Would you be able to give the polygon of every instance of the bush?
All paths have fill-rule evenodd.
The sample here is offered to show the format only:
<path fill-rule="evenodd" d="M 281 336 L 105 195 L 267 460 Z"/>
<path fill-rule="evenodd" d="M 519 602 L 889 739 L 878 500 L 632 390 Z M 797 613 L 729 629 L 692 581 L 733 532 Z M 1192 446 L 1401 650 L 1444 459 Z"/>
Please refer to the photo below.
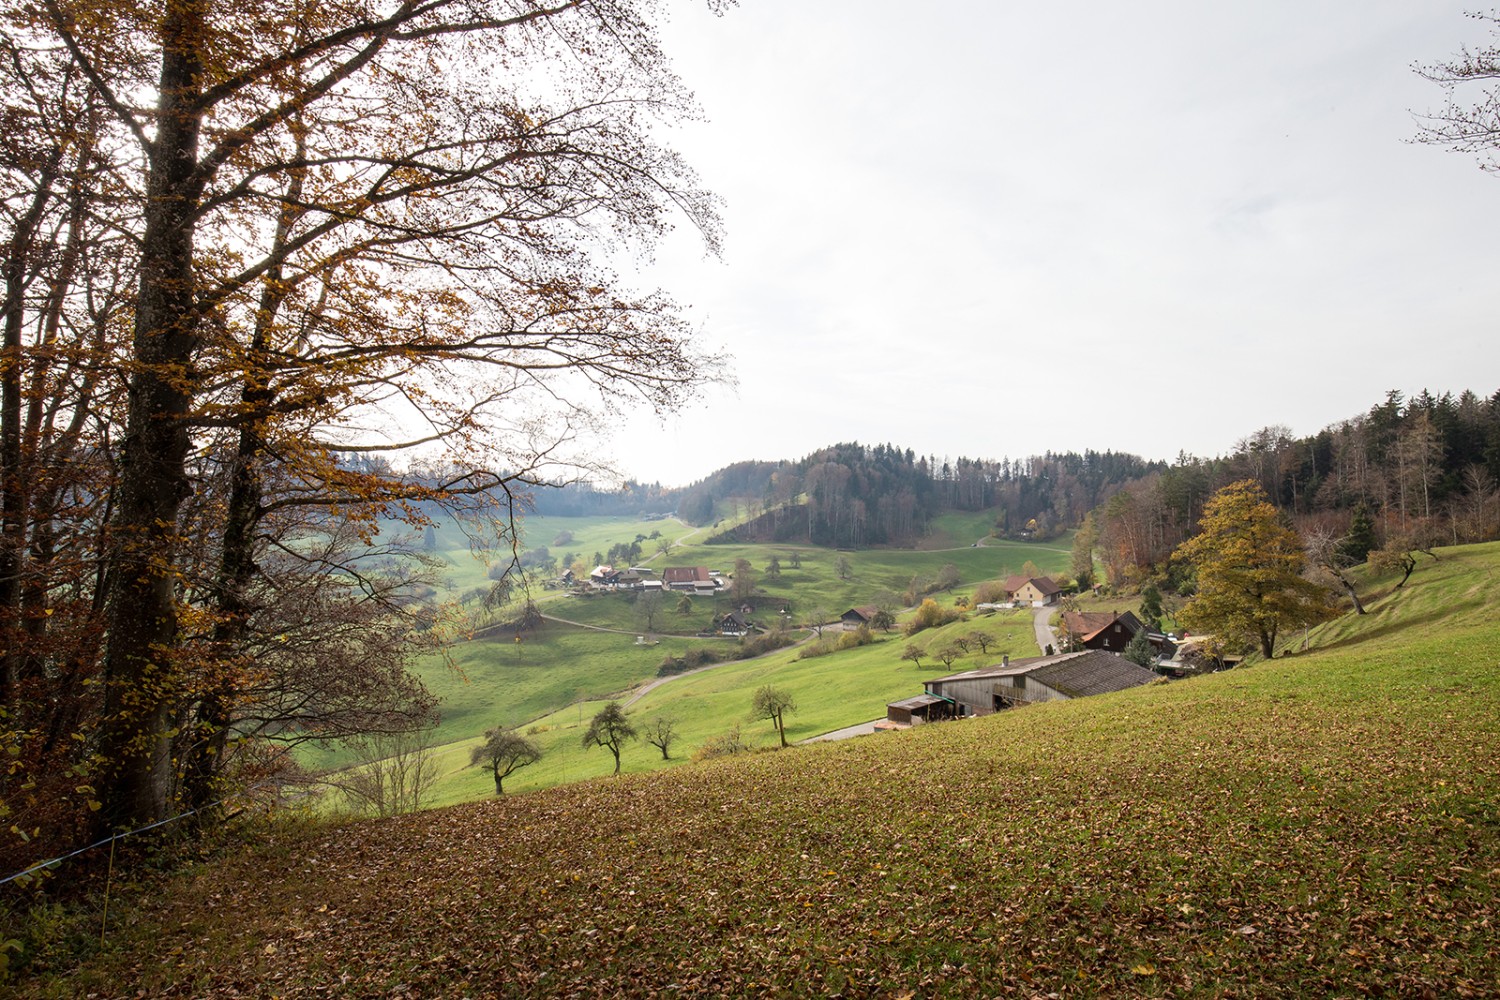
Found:
<path fill-rule="evenodd" d="M 845 632 L 837 638 L 837 649 L 842 650 L 855 648 L 870 644 L 876 641 L 868 625 L 861 624 L 853 632 Z"/>
<path fill-rule="evenodd" d="M 731 660 L 741 660 L 751 658 L 792 644 L 796 641 L 791 636 L 778 632 L 743 638 L 738 645 L 731 650 L 708 647 L 698 647 L 689 649 L 679 656 L 666 656 L 658 668 L 657 676 L 667 676 L 704 666 Z"/>
<path fill-rule="evenodd" d="M 771 632 L 755 637 L 747 637 L 741 640 L 737 659 L 746 659 L 761 655 L 794 644 L 796 640 L 785 632 Z"/>
<path fill-rule="evenodd" d="M 942 608 L 933 600 L 929 598 L 923 601 L 906 627 L 905 635 L 912 636 L 925 629 L 938 627 L 961 619 L 962 615 L 955 610 Z"/>
<path fill-rule="evenodd" d="M 989 580 L 982 582 L 976 586 L 972 598 L 974 604 L 989 603 L 1003 603 L 1009 600 L 1008 594 L 1004 587 L 1004 582 L 1000 580 Z"/>
<path fill-rule="evenodd" d="M 752 748 L 743 738 L 738 723 L 729 731 L 719 736 L 711 738 L 699 747 L 692 756 L 694 763 L 749 752 Z"/>

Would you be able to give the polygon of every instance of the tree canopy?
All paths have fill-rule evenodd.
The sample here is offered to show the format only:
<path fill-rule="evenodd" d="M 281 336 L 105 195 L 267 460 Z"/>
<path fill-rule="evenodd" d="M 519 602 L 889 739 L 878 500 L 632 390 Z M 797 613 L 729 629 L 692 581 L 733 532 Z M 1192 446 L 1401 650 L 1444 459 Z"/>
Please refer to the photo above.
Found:
<path fill-rule="evenodd" d="M 542 751 L 535 742 L 512 730 L 497 727 L 485 731 L 483 742 L 471 750 L 471 766 L 482 766 L 490 770 L 494 779 L 496 795 L 503 795 L 503 780 L 518 770 L 535 763 L 541 759 Z"/>
<path fill-rule="evenodd" d="M 1189 562 L 1196 568 L 1197 591 L 1178 615 L 1178 621 L 1195 632 L 1209 633 L 1222 640 L 1254 639 L 1267 659 L 1274 655 L 1275 639 L 1282 630 L 1320 622 L 1333 613 L 1327 589 L 1301 576 L 1305 561 L 1303 545 L 1296 532 L 1282 524 L 1276 510 L 1257 483 L 1245 479 L 1222 488 L 1206 503 L 1200 525 L 1201 533 L 1177 548 L 1176 558 Z"/>
<path fill-rule="evenodd" d="M 614 760 L 614 773 L 619 774 L 622 747 L 625 742 L 636 738 L 637 731 L 619 702 L 612 701 L 594 715 L 581 740 L 584 750 L 603 746 L 612 753 Z"/>
<path fill-rule="evenodd" d="M 792 696 L 788 693 L 771 685 L 765 685 L 757 690 L 753 696 L 751 713 L 753 718 L 771 720 L 778 734 L 783 749 L 788 745 L 785 733 L 785 714 L 796 711 L 797 706 Z"/>
<path fill-rule="evenodd" d="M 696 345 L 681 310 L 662 292 L 624 288 L 601 258 L 649 247 L 681 221 L 718 247 L 715 201 L 660 134 L 695 109 L 660 48 L 651 0 L 355 4 L 281 0 L 123 5 L 96 0 L 0 1 L 0 247 L 5 278 L 0 386 L 0 697 L 16 765 L 0 782 L 0 793 L 25 828 L 37 809 L 67 829 L 133 827 L 217 799 L 243 748 L 259 740 L 424 726 L 431 703 L 403 671 L 415 647 L 442 634 L 424 594 L 422 551 L 378 537 L 393 518 L 422 531 L 429 510 L 495 508 L 558 471 L 559 449 L 624 404 L 671 410 L 718 368 Z M 516 541 L 508 510 L 486 510 L 500 547 Z M 369 682 L 326 676 L 347 669 Z M 98 793 L 89 811 L 79 786 Z"/>

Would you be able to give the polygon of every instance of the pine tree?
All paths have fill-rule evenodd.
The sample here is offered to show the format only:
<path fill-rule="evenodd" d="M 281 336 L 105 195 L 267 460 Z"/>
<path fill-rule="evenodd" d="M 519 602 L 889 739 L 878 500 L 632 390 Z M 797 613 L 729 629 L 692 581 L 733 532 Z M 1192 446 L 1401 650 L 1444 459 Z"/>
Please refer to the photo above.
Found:
<path fill-rule="evenodd" d="M 1125 659 L 1145 668 L 1151 668 L 1154 662 L 1155 656 L 1146 631 L 1143 629 L 1136 632 L 1124 649 L 1122 655 Z"/>
<path fill-rule="evenodd" d="M 1347 565 L 1355 565 L 1366 561 L 1369 551 L 1380 547 L 1368 507 L 1362 502 L 1355 507 L 1349 532 L 1339 541 L 1336 552 L 1339 557 Z"/>

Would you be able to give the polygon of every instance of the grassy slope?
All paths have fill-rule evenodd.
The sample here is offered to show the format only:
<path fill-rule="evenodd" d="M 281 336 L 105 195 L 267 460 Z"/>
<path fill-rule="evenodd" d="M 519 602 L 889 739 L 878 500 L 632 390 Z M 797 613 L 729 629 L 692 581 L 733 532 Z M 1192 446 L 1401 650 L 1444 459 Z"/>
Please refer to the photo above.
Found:
<path fill-rule="evenodd" d="M 1500 963 L 1494 944 L 1500 881 L 1500 681 L 1490 609 L 1500 604 L 1500 545 L 1445 552 L 1395 595 L 1373 580 L 1373 615 L 1342 620 L 1313 635 L 1314 651 L 1239 671 L 895 734 L 561 788 L 383 822 L 271 836 L 254 848 L 132 901 L 102 953 L 74 971 L 31 984 L 36 995 L 167 993 L 186 995 L 650 995 L 672 987 L 690 995 L 1238 995 L 1495 995 Z"/>
<path fill-rule="evenodd" d="M 798 659 L 798 648 L 679 677 L 655 689 L 629 708 L 631 716 L 645 722 L 662 715 L 673 720 L 680 738 L 670 761 L 662 760 L 658 749 L 634 743 L 622 751 L 622 771 L 660 770 L 685 764 L 697 746 L 738 724 L 747 743 L 772 748 L 778 741 L 768 720 L 751 720 L 747 714 L 755 689 L 769 683 L 792 694 L 799 708 L 786 717 L 788 740 L 796 741 L 883 716 L 887 702 L 920 693 L 923 679 L 995 661 L 1003 651 L 1021 655 L 1036 655 L 1029 613 L 1019 612 L 977 618 L 920 634 L 911 641 L 922 648 L 939 649 L 957 635 L 981 630 L 996 638 L 987 658 L 977 650 L 948 668 L 934 658 L 922 660 L 920 669 L 900 657 L 908 641 L 895 632 L 871 645 L 821 657 Z M 581 738 L 590 718 L 605 702 L 592 701 L 573 705 L 539 720 L 532 737 L 545 752 L 542 761 L 508 778 L 507 791 L 527 791 L 611 773 L 614 761 L 605 749 L 582 750 Z M 469 739 L 445 748 L 440 765 L 443 775 L 432 792 L 433 805 L 469 801 L 493 794 L 493 784 L 485 772 L 467 767 L 470 751 L 478 739 Z"/>
<path fill-rule="evenodd" d="M 550 624 L 518 645 L 505 634 L 458 645 L 448 659 L 434 656 L 416 665 L 418 674 L 440 700 L 441 723 L 435 741 L 449 745 L 443 758 L 446 771 L 460 771 L 477 736 L 494 725 L 515 726 L 555 714 L 577 716 L 575 705 L 625 693 L 653 678 L 665 654 L 724 641 L 666 637 L 656 646 L 636 646 L 633 636 L 643 629 L 630 594 L 602 594 L 568 599 L 558 592 L 538 592 L 545 613 L 598 628 L 622 630 L 628 635 L 614 635 Z M 938 594 L 945 604 L 983 580 L 1015 572 L 1028 558 L 1050 571 L 1060 570 L 1067 561 L 1067 544 L 996 543 L 988 548 L 917 552 L 894 550 L 839 553 L 813 547 L 682 545 L 665 558 L 648 543 L 642 560 L 652 565 L 708 565 L 728 571 L 739 557 L 750 560 L 766 593 L 792 602 L 797 622 L 817 607 L 834 617 L 883 589 L 903 590 L 913 575 L 933 576 L 945 562 L 958 564 L 963 584 L 951 594 Z M 815 702 L 829 693 L 821 687 L 803 701 L 803 712 L 793 724 L 800 738 L 878 717 L 886 701 L 921 690 L 915 674 L 896 683 L 861 681 L 869 664 L 855 657 L 849 687 L 864 683 L 863 696 L 842 699 L 839 711 L 819 712 Z M 639 522 L 606 518 L 534 518 L 526 520 L 527 543 L 547 544 L 565 529 L 576 537 L 566 548 L 589 553 L 658 530 L 676 540 L 694 532 L 675 521 Z M 734 606 L 727 595 L 694 599 L 690 613 L 677 613 L 677 595 L 665 595 L 664 609 L 655 622 L 657 632 L 689 636 L 710 626 L 714 616 Z M 453 564 L 457 592 L 484 581 L 484 566 L 471 558 L 461 534 L 452 526 L 437 530 L 437 552 Z M 600 772 L 600 764 L 560 757 L 525 774 L 516 787 L 542 787 Z M 710 723 L 698 712 L 686 713 L 684 747 L 691 748 L 743 718 L 741 707 Z M 444 779 L 436 801 L 452 802 L 487 794 L 484 785 L 469 774 Z M 301 757 L 311 770 L 344 765 L 351 759 L 346 749 L 309 747 Z M 755 686 L 775 679 L 758 667 L 738 673 L 742 687 L 725 701 L 747 706 Z M 899 647 L 891 647 L 875 670 L 900 666 Z M 763 571 L 775 554 L 784 567 L 779 579 L 767 579 Z M 778 602 L 761 600 L 758 620 L 772 620 Z M 841 555 L 853 566 L 850 579 L 839 579 L 835 563 Z M 550 758 L 562 737 L 542 740 Z M 1028 641 L 1011 642 L 1025 656 L 1033 651 Z M 793 550 L 801 555 L 801 568 L 790 567 Z M 972 515 L 987 524 L 990 515 Z"/>

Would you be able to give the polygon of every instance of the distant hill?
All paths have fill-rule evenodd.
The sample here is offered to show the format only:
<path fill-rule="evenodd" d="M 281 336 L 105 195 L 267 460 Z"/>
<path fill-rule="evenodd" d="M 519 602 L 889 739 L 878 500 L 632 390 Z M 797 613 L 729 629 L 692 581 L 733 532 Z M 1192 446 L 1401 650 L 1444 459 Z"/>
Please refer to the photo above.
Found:
<path fill-rule="evenodd" d="M 1493 932 L 1500 908 L 1500 678 L 1494 652 L 1500 642 L 1500 544 L 1439 549 L 1400 590 L 1395 577 L 1361 576 L 1371 615 L 1344 617 L 1308 635 L 1308 651 L 1241 670 L 965 721 L 563 788 L 373 823 L 278 830 L 250 849 L 112 903 L 108 947 L 26 985 L 33 996 L 188 994 L 612 995 L 953 996 L 1366 995 L 1493 996 L 1500 968 Z"/>
<path fill-rule="evenodd" d="M 1103 555 L 1112 580 L 1153 575 L 1173 548 L 1193 532 L 1203 503 L 1213 491 L 1235 480 L 1254 479 L 1288 516 L 1336 532 L 1348 531 L 1352 510 L 1362 505 L 1391 530 L 1428 536 L 1433 543 L 1490 540 L 1500 527 L 1500 391 L 1484 398 L 1471 391 L 1435 394 L 1425 390 L 1410 399 L 1393 390 L 1367 411 L 1302 437 L 1280 424 L 1254 430 L 1213 458 L 1180 454 L 1170 463 L 1117 452 L 1049 453 L 1017 460 L 920 455 L 894 444 L 839 443 L 796 459 L 738 461 L 685 488 L 630 483 L 618 491 L 600 491 L 586 484 L 536 492 L 537 510 L 552 514 L 639 516 L 672 511 L 692 525 L 711 525 L 728 516 L 739 525 L 720 541 L 801 542 L 835 547 L 910 546 L 942 512 L 996 509 L 994 532 L 1001 537 L 1046 538 L 1065 528 L 1081 527 L 1092 512 L 1113 551 Z"/>

